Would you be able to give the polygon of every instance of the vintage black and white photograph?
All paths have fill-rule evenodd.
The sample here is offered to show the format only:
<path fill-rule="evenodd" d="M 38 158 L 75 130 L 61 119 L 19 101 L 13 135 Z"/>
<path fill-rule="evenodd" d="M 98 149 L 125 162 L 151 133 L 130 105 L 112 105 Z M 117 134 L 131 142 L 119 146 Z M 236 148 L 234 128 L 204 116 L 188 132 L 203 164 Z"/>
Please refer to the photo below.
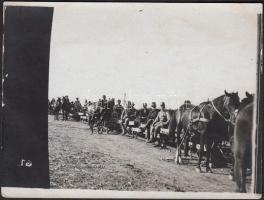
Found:
<path fill-rule="evenodd" d="M 53 7 L 53 11 L 50 41 L 48 76 L 48 144 L 49 184 L 51 189 L 78 189 L 122 191 L 175 192 L 245 193 L 255 193 L 257 186 L 256 182 L 257 172 L 256 167 L 258 146 L 256 129 L 258 97 L 258 76 L 262 61 L 262 7 L 258 4 L 199 4 L 153 3 L 47 3 L 46 7 Z M 31 163 L 25 159 L 25 165 Z"/>

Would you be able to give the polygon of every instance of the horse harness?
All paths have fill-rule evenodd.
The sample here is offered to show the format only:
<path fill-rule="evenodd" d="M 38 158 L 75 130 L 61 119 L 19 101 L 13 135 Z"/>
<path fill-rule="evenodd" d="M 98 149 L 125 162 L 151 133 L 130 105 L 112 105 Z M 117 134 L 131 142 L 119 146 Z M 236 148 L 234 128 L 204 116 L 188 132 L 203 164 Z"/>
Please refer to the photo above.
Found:
<path fill-rule="evenodd" d="M 199 106 L 197 106 L 193 107 L 190 112 L 189 115 L 190 120 L 190 124 L 194 123 L 198 121 L 205 122 L 209 122 L 209 119 L 206 119 L 203 115 L 202 117 L 202 112 L 205 106 L 209 104 L 209 103 L 211 104 L 213 108 L 216 112 L 224 121 L 233 124 L 231 125 L 235 125 L 235 124 L 232 120 L 231 114 L 229 119 L 226 119 L 216 107 L 213 102 L 214 101 L 210 101 L 207 103 L 205 103 L 199 111 L 199 113 L 198 118 L 194 119 L 192 114 L 194 109 Z M 236 115 L 236 112 L 235 113 Z"/>

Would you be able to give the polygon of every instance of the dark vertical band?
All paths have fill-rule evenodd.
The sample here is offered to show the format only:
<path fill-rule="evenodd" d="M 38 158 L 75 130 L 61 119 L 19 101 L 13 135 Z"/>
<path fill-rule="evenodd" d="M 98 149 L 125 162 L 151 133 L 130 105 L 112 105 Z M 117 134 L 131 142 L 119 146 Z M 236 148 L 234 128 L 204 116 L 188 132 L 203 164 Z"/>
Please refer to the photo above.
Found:
<path fill-rule="evenodd" d="M 4 91 L 4 143 L 1 178 L 3 187 L 28 187 L 49 188 L 49 170 L 48 147 L 48 90 L 49 62 L 51 31 L 53 12 L 53 8 L 49 7 L 35 7 L 13 6 L 7 6 L 4 13 L 5 22 L 4 55 L 4 76 L 7 77 L 3 87 Z"/>
<path fill-rule="evenodd" d="M 262 193 L 262 161 L 262 148 L 263 140 L 262 136 L 263 130 L 263 101 L 264 103 L 263 94 L 263 83 L 264 85 L 263 78 L 263 62 L 262 58 L 263 56 L 261 52 L 263 51 L 263 23 L 262 14 L 258 14 L 258 26 L 257 33 L 258 35 L 257 40 L 258 38 L 257 45 L 257 72 L 258 74 L 257 79 L 258 77 L 257 84 L 257 88 L 258 92 L 257 97 L 257 114 L 256 143 L 256 153 L 255 151 L 256 158 L 255 167 L 256 171 L 255 180 L 255 192 L 258 193 Z"/>

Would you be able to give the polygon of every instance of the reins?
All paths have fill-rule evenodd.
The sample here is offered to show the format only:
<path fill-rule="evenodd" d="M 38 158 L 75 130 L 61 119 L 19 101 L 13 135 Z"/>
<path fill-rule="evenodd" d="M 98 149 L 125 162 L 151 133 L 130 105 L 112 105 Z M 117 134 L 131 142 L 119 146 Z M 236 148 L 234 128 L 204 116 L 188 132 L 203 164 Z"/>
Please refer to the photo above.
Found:
<path fill-rule="evenodd" d="M 231 116 L 229 112 L 230 118 L 228 119 L 226 119 L 220 112 L 216 107 L 213 102 L 214 101 L 210 101 L 210 102 L 214 109 L 223 120 L 227 122 L 233 124 L 231 125 L 235 125 L 235 123 L 231 121 Z"/>
<path fill-rule="evenodd" d="M 192 117 L 192 113 L 195 108 L 199 106 L 197 106 L 193 107 L 190 112 L 189 116 L 191 123 L 198 121 L 208 122 L 209 120 L 203 117 L 201 119 L 201 115 L 204 108 L 207 104 L 204 104 L 200 110 L 199 111 L 199 115 L 197 119 L 193 119 Z M 216 107 L 213 102 L 214 101 L 211 101 L 207 102 L 211 104 L 213 108 L 216 112 L 224 121 L 233 124 L 231 125 L 236 125 L 234 124 L 236 123 L 232 122 L 231 117 L 231 114 L 229 119 L 228 119 L 224 117 L 221 113 Z"/>

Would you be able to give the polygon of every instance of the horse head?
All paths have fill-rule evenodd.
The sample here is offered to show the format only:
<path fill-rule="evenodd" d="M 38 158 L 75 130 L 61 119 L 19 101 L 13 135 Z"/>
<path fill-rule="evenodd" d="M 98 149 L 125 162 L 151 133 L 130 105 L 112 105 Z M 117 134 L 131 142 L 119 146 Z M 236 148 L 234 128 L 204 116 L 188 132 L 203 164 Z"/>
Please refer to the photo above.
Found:
<path fill-rule="evenodd" d="M 244 107 L 250 103 L 253 102 L 254 98 L 254 94 L 250 94 L 250 93 L 246 91 L 246 93 L 245 91 L 246 97 L 243 99 L 242 99 L 240 107 L 240 110 L 243 106 Z"/>
<path fill-rule="evenodd" d="M 240 104 L 240 100 L 238 94 L 238 92 L 232 93 L 228 93 L 225 89 L 224 93 L 225 91 L 224 102 L 224 107 L 228 112 L 231 115 L 238 109 Z"/>

